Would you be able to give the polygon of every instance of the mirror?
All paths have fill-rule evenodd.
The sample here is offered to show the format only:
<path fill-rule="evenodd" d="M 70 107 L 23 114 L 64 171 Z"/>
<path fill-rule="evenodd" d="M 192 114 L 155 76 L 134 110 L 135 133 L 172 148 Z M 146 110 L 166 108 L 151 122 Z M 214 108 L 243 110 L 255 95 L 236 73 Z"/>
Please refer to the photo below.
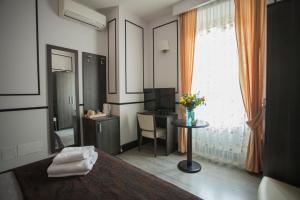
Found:
<path fill-rule="evenodd" d="M 55 46 L 47 45 L 47 54 L 48 76 L 48 94 L 49 116 L 51 146 L 52 152 L 56 152 L 65 147 L 70 146 L 76 146 L 80 145 L 79 120 L 79 108 L 78 104 L 79 100 L 78 93 L 78 52 L 74 50 Z"/>

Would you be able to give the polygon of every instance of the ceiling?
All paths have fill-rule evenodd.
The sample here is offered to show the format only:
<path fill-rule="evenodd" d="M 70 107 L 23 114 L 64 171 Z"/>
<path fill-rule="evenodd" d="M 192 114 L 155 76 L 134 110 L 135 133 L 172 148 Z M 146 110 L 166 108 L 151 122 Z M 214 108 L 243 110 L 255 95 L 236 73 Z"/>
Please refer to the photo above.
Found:
<path fill-rule="evenodd" d="M 167 15 L 172 13 L 172 5 L 183 0 L 75 0 L 75 1 L 91 8 L 95 10 L 97 10 L 118 6 L 120 6 L 137 16 L 147 21 L 158 18 L 159 17 Z"/>

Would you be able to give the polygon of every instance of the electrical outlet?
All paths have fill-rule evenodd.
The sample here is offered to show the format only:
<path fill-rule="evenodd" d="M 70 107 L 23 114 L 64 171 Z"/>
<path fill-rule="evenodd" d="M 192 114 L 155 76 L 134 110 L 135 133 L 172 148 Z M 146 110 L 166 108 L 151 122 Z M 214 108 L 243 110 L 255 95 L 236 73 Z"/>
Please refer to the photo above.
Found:
<path fill-rule="evenodd" d="M 1 159 L 5 161 L 12 160 L 17 158 L 17 146 L 9 146 L 11 147 L 7 147 L 1 148 Z"/>

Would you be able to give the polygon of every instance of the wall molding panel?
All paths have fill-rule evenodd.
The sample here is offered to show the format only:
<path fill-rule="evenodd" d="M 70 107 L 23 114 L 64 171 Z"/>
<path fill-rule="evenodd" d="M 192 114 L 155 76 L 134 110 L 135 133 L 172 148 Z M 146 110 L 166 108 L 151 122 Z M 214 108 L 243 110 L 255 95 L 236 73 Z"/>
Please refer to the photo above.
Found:
<path fill-rule="evenodd" d="M 29 92 L 15 92 L 14 94 L 13 90 L 11 93 L 5 92 L 0 92 L 0 96 L 32 96 L 36 95 L 36 96 L 40 95 L 40 74 L 39 57 L 39 28 L 38 21 L 39 23 L 38 14 L 38 0 L 34 0 L 35 4 L 35 22 L 36 44 L 36 77 L 37 87 L 37 91 Z M 22 83 L 23 82 L 19 83 L 22 84 Z M 27 1 L 26 3 L 28 3 Z M 9 19 L 8 17 L 7 19 Z M 8 83 L 7 85 L 9 85 Z"/>
<path fill-rule="evenodd" d="M 176 91 L 176 93 L 178 93 L 179 83 L 179 48 L 178 25 L 178 20 L 174 20 L 167 23 L 152 28 L 153 44 L 152 49 L 153 47 L 153 88 L 156 88 L 157 86 L 158 84 L 156 80 L 156 76 L 157 77 L 155 73 L 158 71 L 156 67 L 156 55 L 155 57 L 156 51 L 155 53 L 156 47 L 156 38 L 159 36 L 156 36 L 157 32 L 163 28 L 166 28 L 166 26 L 171 25 L 175 25 L 176 38 L 174 39 L 175 43 L 175 45 L 171 43 L 170 45 L 171 50 L 168 51 L 175 51 L 174 54 L 176 57 L 173 59 L 167 59 L 170 60 L 175 60 L 176 64 L 174 66 L 174 71 L 176 71 L 176 74 L 174 78 L 176 81 L 175 85 L 171 87 L 175 87 Z M 169 40 L 171 39 L 170 36 L 167 38 L 163 38 Z M 165 56 L 170 52 L 166 52 L 163 56 Z M 159 87 L 167 87 L 165 86 L 158 86 Z M 165 66 L 160 66 L 161 68 Z M 175 49 L 171 49 L 175 47 Z"/>
<path fill-rule="evenodd" d="M 116 55 L 117 47 L 117 39 L 116 18 L 113 19 L 107 22 L 108 42 L 108 60 L 107 58 L 108 66 L 108 94 L 117 94 L 117 53 Z M 110 29 L 110 25 L 111 23 L 114 29 L 113 31 L 114 33 L 114 50 L 113 55 L 110 54 L 110 49 L 111 51 L 110 44 L 110 33 L 112 32 Z M 112 67 L 114 67 L 114 88 L 111 88 L 110 81 L 111 81 L 110 76 L 112 73 L 110 72 Z M 111 60 L 110 56 L 115 56 L 114 57 L 114 66 L 111 66 L 111 64 L 110 60 Z"/>
<path fill-rule="evenodd" d="M 125 93 L 128 94 L 143 94 L 144 84 L 144 28 L 128 20 L 125 20 Z M 133 41 L 133 39 L 137 39 L 137 38 L 140 31 L 141 34 L 140 38 L 141 40 L 139 44 L 137 40 Z M 136 79 L 132 77 L 140 77 L 138 76 L 143 77 L 137 82 L 133 83 L 134 79 Z M 132 89 L 129 87 L 133 85 L 138 85 L 143 87 Z M 140 75 L 138 74 L 132 74 L 132 70 L 133 71 L 135 72 L 137 70 L 140 69 Z M 129 34 L 134 34 L 133 31 L 134 27 L 137 32 L 134 36 Z M 139 57 L 142 57 L 142 59 L 138 60 Z M 139 49 L 132 49 L 134 48 L 141 48 Z M 137 55 L 139 56 L 134 56 Z"/>

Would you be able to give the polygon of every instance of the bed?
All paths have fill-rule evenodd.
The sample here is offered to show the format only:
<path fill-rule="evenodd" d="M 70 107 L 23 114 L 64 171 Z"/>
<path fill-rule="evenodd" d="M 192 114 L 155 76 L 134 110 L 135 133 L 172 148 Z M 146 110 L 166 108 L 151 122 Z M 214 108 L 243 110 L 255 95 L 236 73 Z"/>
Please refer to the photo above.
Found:
<path fill-rule="evenodd" d="M 157 199 L 168 200 L 184 199 L 189 200 L 200 199 L 200 198 L 188 192 L 183 190 L 172 184 L 158 178 L 131 165 L 115 157 L 113 157 L 99 150 L 99 158 L 91 171 L 88 175 L 84 176 L 57 178 L 48 178 L 47 175 L 46 170 L 52 161 L 52 158 L 47 159 L 40 161 L 14 169 L 13 172 L 19 184 L 24 199 L 33 200 L 37 199 L 48 200 L 55 200 L 70 199 L 74 200 L 81 199 L 87 200 L 96 199 L 110 199 L 108 200 L 119 199 L 129 200 L 138 199 L 149 199 L 153 200 Z"/>

